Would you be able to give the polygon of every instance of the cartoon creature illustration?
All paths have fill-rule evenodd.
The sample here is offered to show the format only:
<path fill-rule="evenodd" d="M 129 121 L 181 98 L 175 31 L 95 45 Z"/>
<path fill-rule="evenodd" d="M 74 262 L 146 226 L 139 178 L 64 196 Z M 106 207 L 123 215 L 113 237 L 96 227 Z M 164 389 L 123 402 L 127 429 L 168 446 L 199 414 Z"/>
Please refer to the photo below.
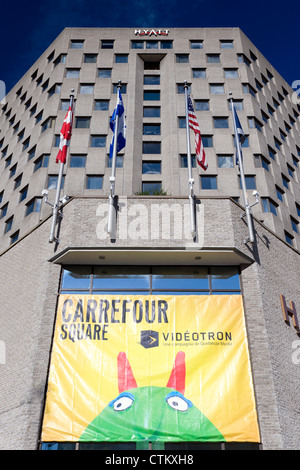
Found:
<path fill-rule="evenodd" d="M 164 442 L 187 441 L 225 441 L 224 437 L 212 423 L 191 401 L 184 396 L 186 371 L 185 362 L 185 356 L 184 352 L 178 352 L 171 374 L 166 387 L 149 386 L 138 387 L 125 352 L 121 352 L 118 356 L 118 382 L 120 394 L 105 407 L 101 412 L 87 427 L 81 436 L 80 441 L 160 441 Z"/>

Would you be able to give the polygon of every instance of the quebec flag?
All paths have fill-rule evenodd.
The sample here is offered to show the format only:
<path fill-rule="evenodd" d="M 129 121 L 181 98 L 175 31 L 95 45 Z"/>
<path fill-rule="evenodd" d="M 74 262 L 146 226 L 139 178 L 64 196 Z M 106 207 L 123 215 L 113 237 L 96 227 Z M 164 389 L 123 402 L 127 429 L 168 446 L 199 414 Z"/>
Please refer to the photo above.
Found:
<path fill-rule="evenodd" d="M 241 149 L 241 147 L 245 140 L 245 135 L 238 117 L 234 104 L 232 104 L 234 113 L 234 117 L 236 126 L 236 129 L 238 137 L 239 142 L 240 143 L 236 142 L 236 147 L 239 145 Z M 236 151 L 236 163 L 239 167 L 238 155 L 238 151 Z M 241 158 L 242 156 L 242 150 L 241 152 Z"/>
<path fill-rule="evenodd" d="M 120 90 L 118 88 L 118 95 L 116 107 L 111 118 L 110 123 L 110 127 L 113 132 L 112 143 L 111 141 L 109 158 L 112 158 L 113 155 L 114 139 L 116 135 L 117 141 L 117 147 L 116 154 L 125 147 L 126 143 L 126 129 L 125 114 L 124 107 Z M 115 130 L 116 120 L 117 115 L 118 117 L 118 128 Z"/>

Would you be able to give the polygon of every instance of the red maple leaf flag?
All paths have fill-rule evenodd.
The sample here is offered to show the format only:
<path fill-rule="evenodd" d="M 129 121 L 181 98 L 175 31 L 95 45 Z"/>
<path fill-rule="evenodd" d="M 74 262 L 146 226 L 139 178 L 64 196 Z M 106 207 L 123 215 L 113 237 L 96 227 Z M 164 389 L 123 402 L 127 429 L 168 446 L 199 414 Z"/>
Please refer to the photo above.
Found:
<path fill-rule="evenodd" d="M 63 123 L 62 128 L 60 134 L 60 140 L 59 151 L 56 158 L 56 163 L 60 162 L 64 164 L 66 163 L 66 159 L 67 153 L 68 143 L 71 137 L 73 118 L 73 109 L 70 105 Z"/>
<path fill-rule="evenodd" d="M 194 131 L 195 137 L 195 148 L 198 166 L 199 165 L 202 169 L 207 170 L 208 166 L 201 136 L 200 130 L 194 110 L 191 98 L 188 95 L 188 117 L 189 127 Z"/>

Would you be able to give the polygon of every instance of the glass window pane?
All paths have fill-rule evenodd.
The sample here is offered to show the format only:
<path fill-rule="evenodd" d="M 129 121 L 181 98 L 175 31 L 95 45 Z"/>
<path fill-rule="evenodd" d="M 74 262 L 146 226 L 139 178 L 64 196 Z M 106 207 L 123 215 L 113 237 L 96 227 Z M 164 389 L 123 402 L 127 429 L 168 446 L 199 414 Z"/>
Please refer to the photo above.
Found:
<path fill-rule="evenodd" d="M 83 94 L 93 94 L 94 90 L 94 85 L 81 85 L 80 88 L 80 93 Z"/>
<path fill-rule="evenodd" d="M 237 267 L 230 267 L 224 266 L 226 267 L 211 267 L 211 281 L 212 289 L 229 290 L 233 290 L 240 289 L 239 276 Z"/>
<path fill-rule="evenodd" d="M 216 176 L 201 176 L 201 188 L 210 190 L 217 189 L 217 180 Z"/>
<path fill-rule="evenodd" d="M 61 289 L 90 289 L 91 271 L 91 267 L 83 266 L 66 266 L 63 270 L 62 282 Z"/>
<path fill-rule="evenodd" d="M 106 145 L 106 136 L 91 136 L 91 147 L 105 147 Z"/>
<path fill-rule="evenodd" d="M 203 49 L 203 41 L 201 40 L 192 40 L 191 39 L 190 44 L 191 49 Z"/>
<path fill-rule="evenodd" d="M 220 61 L 220 55 L 218 54 L 207 54 L 207 62 L 210 63 L 219 63 Z"/>
<path fill-rule="evenodd" d="M 146 49 L 158 49 L 158 41 L 146 41 Z"/>
<path fill-rule="evenodd" d="M 145 174 L 161 174 L 161 162 L 143 162 L 142 165 L 142 173 Z"/>
<path fill-rule="evenodd" d="M 72 155 L 71 158 L 70 163 L 70 167 L 75 168 L 80 168 L 85 167 L 86 161 L 86 156 L 80 155 Z"/>
<path fill-rule="evenodd" d="M 149 91 L 144 91 L 144 99 L 145 101 L 152 100 L 152 101 L 156 100 L 156 101 L 160 100 L 160 91 L 148 90 Z"/>
<path fill-rule="evenodd" d="M 206 69 L 193 69 L 193 78 L 206 78 Z"/>
<path fill-rule="evenodd" d="M 224 94 L 224 86 L 222 85 L 210 85 L 210 90 L 212 94 Z"/>
<path fill-rule="evenodd" d="M 160 117 L 160 107 L 144 107 L 143 110 L 143 116 L 146 117 Z"/>
<path fill-rule="evenodd" d="M 144 78 L 144 84 L 147 85 L 159 85 L 160 83 L 160 76 L 156 75 L 145 75 Z"/>
<path fill-rule="evenodd" d="M 95 104 L 94 109 L 100 111 L 109 110 L 109 100 L 95 100 Z"/>
<path fill-rule="evenodd" d="M 143 127 L 143 135 L 160 135 L 160 124 L 144 124 Z"/>
<path fill-rule="evenodd" d="M 172 49 L 173 47 L 173 43 L 170 39 L 170 41 L 166 40 L 165 41 L 161 41 L 160 45 L 161 49 Z"/>
<path fill-rule="evenodd" d="M 102 189 L 103 181 L 103 177 L 101 176 L 87 176 L 87 180 L 86 189 Z"/>
<path fill-rule="evenodd" d="M 146 154 L 160 154 L 161 152 L 161 143 L 159 142 L 153 142 L 149 141 L 151 142 L 143 142 L 143 153 Z"/>
<path fill-rule="evenodd" d="M 205 111 L 209 110 L 209 100 L 196 100 L 195 103 L 195 110 L 198 111 Z"/>
<path fill-rule="evenodd" d="M 98 78 L 110 78 L 111 76 L 111 69 L 99 69 L 98 72 Z"/>
<path fill-rule="evenodd" d="M 232 156 L 222 155 L 220 155 L 217 157 L 218 161 L 218 167 L 221 168 L 232 168 L 234 167 L 233 158 Z"/>
<path fill-rule="evenodd" d="M 145 194 L 154 195 L 158 195 L 161 193 L 162 189 L 162 183 L 160 182 L 143 182 L 142 185 L 142 192 Z"/>
<path fill-rule="evenodd" d="M 131 44 L 131 48 L 134 49 L 143 49 L 144 47 L 144 41 L 140 41 L 136 40 L 138 41 L 132 41 Z"/>
<path fill-rule="evenodd" d="M 166 289 L 170 292 L 178 290 L 184 290 L 188 289 L 196 291 L 209 289 L 208 273 L 207 268 L 195 266 L 191 267 L 178 267 L 153 267 L 152 286 L 152 290 L 159 290 Z"/>
<path fill-rule="evenodd" d="M 132 266 L 119 267 L 101 266 L 97 266 L 95 270 L 93 281 L 93 290 L 99 289 L 104 290 L 113 290 L 124 289 L 133 291 L 137 289 L 150 289 L 150 273 L 149 268 Z"/>

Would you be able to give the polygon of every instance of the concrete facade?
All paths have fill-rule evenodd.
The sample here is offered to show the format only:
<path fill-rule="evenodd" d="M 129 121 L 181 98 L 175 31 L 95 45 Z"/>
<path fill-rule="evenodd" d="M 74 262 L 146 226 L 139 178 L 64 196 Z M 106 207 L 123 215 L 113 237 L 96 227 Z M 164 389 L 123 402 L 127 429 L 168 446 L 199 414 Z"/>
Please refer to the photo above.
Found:
<path fill-rule="evenodd" d="M 299 311 L 300 238 L 296 230 L 300 213 L 299 170 L 298 165 L 300 150 L 298 107 L 292 101 L 292 89 L 238 28 L 176 29 L 145 31 L 138 29 L 66 28 L 8 94 L 0 120 L 1 168 L 0 187 L 1 200 L 0 239 L 1 320 L 2 326 L 0 340 L 1 416 L 0 449 L 39 449 L 55 318 L 62 268 L 67 265 L 162 265 L 185 266 L 239 266 L 262 450 L 299 450 L 300 426 L 298 415 L 300 367 L 298 331 L 284 320 L 280 295 L 294 302 Z M 208 172 L 194 168 L 197 230 L 195 239 L 191 237 L 187 168 L 182 166 L 182 158 L 186 153 L 186 129 L 181 125 L 185 112 L 182 85 L 186 79 L 190 83 L 193 101 L 209 100 L 209 110 L 196 110 L 202 136 L 212 136 L 212 147 L 206 147 Z M 59 244 L 50 244 L 51 207 L 43 202 L 29 211 L 30 203 L 41 198 L 41 191 L 48 186 L 48 177 L 58 175 L 59 166 L 55 162 L 58 149 L 55 143 L 66 113 L 61 107 L 67 103 L 71 88 L 75 89 L 76 101 L 74 127 L 67 160 L 63 193 L 71 197 L 63 208 L 63 218 L 59 227 Z M 110 169 L 108 165 L 110 139 L 109 120 L 116 103 L 113 86 L 122 79 L 127 128 L 127 146 L 121 154 L 123 162 L 116 175 L 116 193 L 118 197 L 118 214 L 116 231 L 111 238 L 107 232 L 107 219 Z M 235 100 L 242 100 L 243 108 L 238 112 L 245 134 L 249 136 L 249 147 L 243 148 L 246 175 L 252 177 L 262 199 L 253 209 L 255 237 L 253 246 L 246 241 L 248 234 L 235 159 L 232 118 L 228 105 L 228 95 L 231 90 Z M 160 183 L 164 196 L 142 195 L 143 183 Z M 87 189 L 88 176 L 102 176 L 102 188 Z M 202 176 L 216 177 L 217 189 L 202 189 Z M 161 162 L 161 171 L 143 173 L 143 162 Z M 160 153 L 145 153 L 143 143 L 160 142 Z M 145 124 L 160 124 L 160 133 L 148 134 L 144 129 Z M 70 166 L 72 156 L 85 156 L 85 166 Z M 144 100 L 144 91 L 160 92 L 160 100 Z M 145 108 L 160 108 L 160 117 L 145 117 Z M 228 118 L 228 128 L 215 128 L 216 117 Z M 104 136 L 101 146 L 91 147 L 91 136 Z M 160 77 L 159 84 L 144 84 L 144 76 Z M 77 126 L 77 118 L 89 118 L 89 125 L 83 129 Z M 232 157 L 233 165 L 220 165 L 220 156 Z M 95 110 L 95 99 L 107 103 L 108 109 Z M 211 93 L 211 85 L 224 85 L 223 93 Z M 129 62 L 116 63 L 116 54 L 125 54 Z M 261 130 L 254 126 L 247 118 L 255 118 L 261 125 Z M 264 212 L 270 200 L 277 211 Z M 82 86 L 92 86 L 93 93 L 82 93 Z M 49 188 L 49 201 L 54 201 L 55 189 Z M 255 200 L 252 186 L 248 192 L 250 203 Z M 98 75 L 100 69 L 111 76 L 104 78 Z M 244 85 L 251 86 L 251 93 L 245 93 Z M 70 69 L 78 77 L 68 79 Z M 49 156 L 40 166 L 39 158 Z M 280 149 L 275 147 L 274 136 L 278 140 Z M 282 176 L 286 177 L 288 187 L 284 186 Z M 214 54 L 212 63 L 206 54 Z M 275 152 L 271 159 L 269 147 Z M 278 199 L 279 189 L 283 200 Z"/>
<path fill-rule="evenodd" d="M 66 28 L 8 94 L 0 116 L 1 174 L 0 182 L 1 206 L 0 235 L 3 250 L 50 212 L 48 206 L 42 207 L 40 213 L 32 212 L 26 216 L 30 203 L 41 197 L 41 191 L 50 186 L 49 177 L 58 175 L 58 166 L 55 161 L 60 130 L 66 111 L 62 108 L 68 101 L 71 89 L 75 89 L 76 108 L 70 151 L 70 156 L 84 156 L 86 160 L 84 167 L 71 167 L 70 157 L 65 169 L 64 192 L 70 196 L 107 194 L 109 183 L 108 153 L 111 140 L 109 121 L 117 100 L 112 88 L 120 79 L 123 84 L 122 90 L 127 120 L 127 143 L 123 158 L 123 167 L 117 169 L 116 192 L 121 195 L 130 196 L 142 191 L 144 183 L 156 182 L 170 196 L 185 196 L 187 192 L 187 169 L 182 167 L 182 156 L 186 155 L 186 130 L 181 127 L 185 114 L 184 95 L 181 88 L 186 79 L 189 84 L 196 109 L 204 100 L 208 110 L 195 109 L 202 135 L 211 137 L 211 147 L 205 148 L 209 167 L 206 172 L 193 168 L 196 195 L 231 196 L 242 202 L 238 170 L 234 162 L 235 156 L 232 116 L 227 103 L 230 90 L 243 108 L 237 112 L 250 145 L 243 149 L 245 173 L 249 178 L 249 197 L 251 201 L 253 188 L 257 189 L 263 199 L 254 209 L 255 215 L 286 241 L 286 235 L 295 248 L 299 249 L 299 235 L 297 231 L 300 208 L 299 175 L 299 108 L 292 100 L 293 91 L 272 66 L 238 28 L 168 29 L 166 35 L 159 34 L 159 30 L 143 35 L 143 29 Z M 87 189 L 89 176 L 98 176 L 102 178 L 99 189 Z M 151 173 L 143 168 L 142 162 L 160 162 L 160 168 Z M 143 111 L 150 107 L 160 108 L 160 117 L 145 117 Z M 143 128 L 145 124 L 160 124 L 160 132 L 153 135 Z M 142 146 L 150 142 L 159 143 L 161 147 L 152 154 Z M 203 189 L 202 177 L 214 177 L 212 189 Z M 150 100 L 142 94 L 146 91 L 160 92 L 159 99 Z M 91 136 L 101 136 L 103 140 L 100 147 L 92 147 Z M 158 84 L 144 83 L 144 76 L 159 78 Z M 78 128 L 78 118 L 90 119 L 85 128 Z M 95 103 L 100 99 L 108 109 L 96 110 Z M 225 118 L 225 122 L 217 124 L 214 118 Z M 213 85 L 222 86 L 215 94 L 212 89 Z M 221 163 L 220 157 L 226 156 L 230 161 Z M 55 190 L 50 189 L 50 199 L 54 197 Z M 167 40 L 173 48 L 164 48 Z"/>

